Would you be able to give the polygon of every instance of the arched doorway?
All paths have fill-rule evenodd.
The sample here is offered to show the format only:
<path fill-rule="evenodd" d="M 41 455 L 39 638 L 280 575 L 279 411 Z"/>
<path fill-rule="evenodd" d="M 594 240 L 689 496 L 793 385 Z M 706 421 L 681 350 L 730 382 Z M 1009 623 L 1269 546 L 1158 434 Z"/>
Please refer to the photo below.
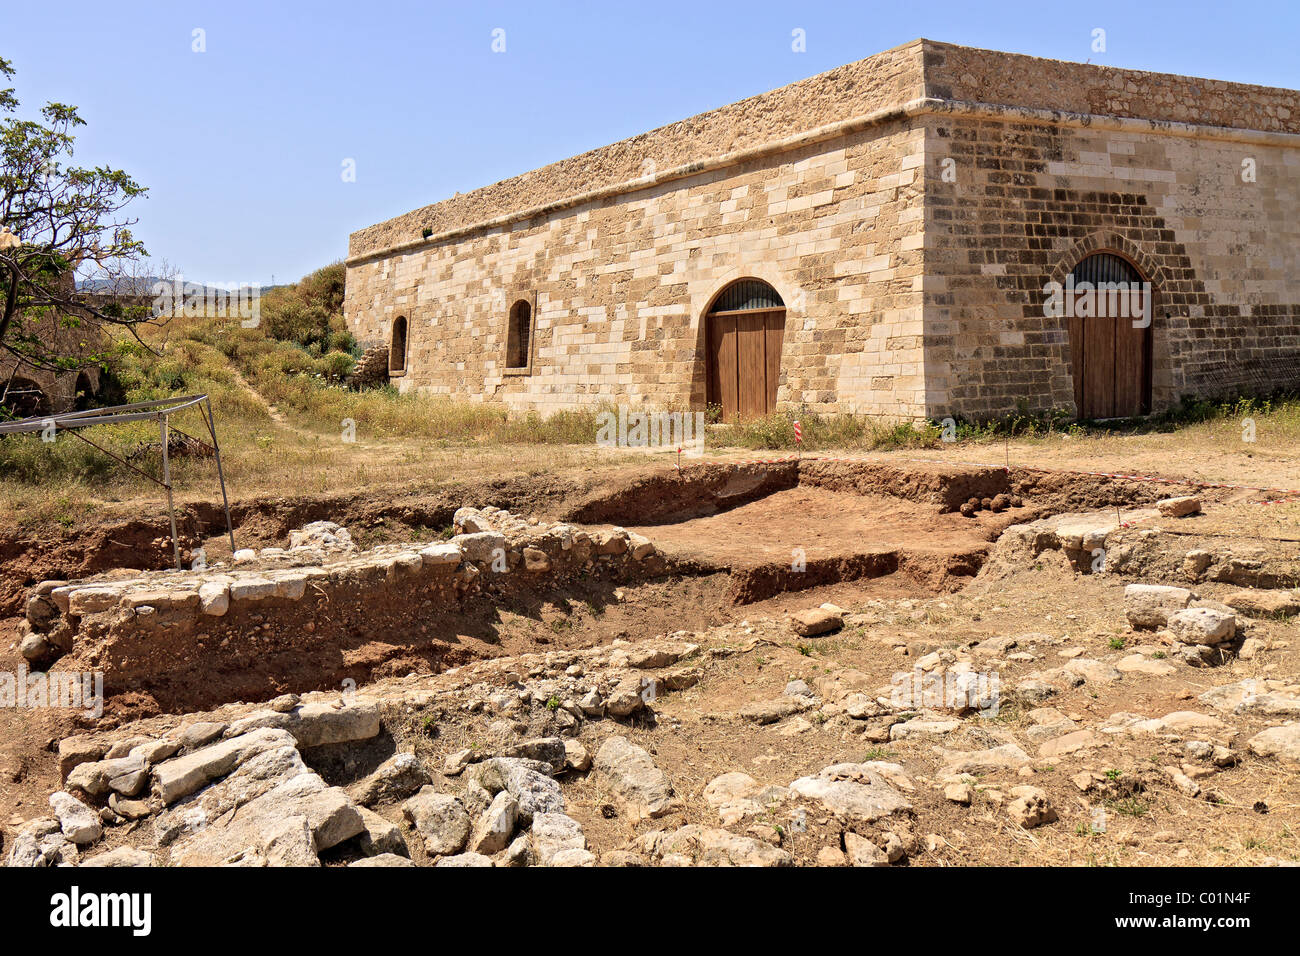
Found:
<path fill-rule="evenodd" d="M 716 297 L 706 313 L 706 391 L 708 404 L 721 406 L 723 420 L 730 421 L 760 417 L 775 410 L 786 310 L 780 295 L 768 283 L 755 279 L 741 279 L 727 286 Z"/>
<path fill-rule="evenodd" d="M 407 319 L 403 316 L 398 316 L 393 323 L 389 353 L 389 376 L 398 376 L 404 374 L 406 370 L 407 354 Z"/>
<path fill-rule="evenodd" d="M 1128 259 L 1108 251 L 1089 255 L 1076 265 L 1067 284 L 1067 307 L 1076 410 L 1079 418 L 1092 419 L 1131 417 L 1149 413 L 1151 405 L 1151 376 L 1153 291 L 1140 272 Z"/>
<path fill-rule="evenodd" d="M 92 407 L 94 400 L 94 388 L 89 376 L 84 372 L 79 372 L 75 382 L 74 389 L 73 410 L 78 411 L 84 411 Z"/>

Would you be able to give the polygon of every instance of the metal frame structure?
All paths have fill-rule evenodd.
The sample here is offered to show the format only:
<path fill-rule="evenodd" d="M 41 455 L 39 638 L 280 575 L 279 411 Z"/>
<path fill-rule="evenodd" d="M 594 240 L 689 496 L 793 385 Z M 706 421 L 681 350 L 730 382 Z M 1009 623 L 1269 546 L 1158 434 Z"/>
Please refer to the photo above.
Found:
<path fill-rule="evenodd" d="M 169 460 L 169 432 L 173 430 L 189 439 L 212 449 L 215 457 L 232 554 L 235 548 L 230 510 L 211 402 L 207 393 L 60 414 L 34 417 L 11 422 L 0 422 L 0 435 L 20 433 L 44 432 L 51 428 L 68 433 L 88 444 L 166 490 L 173 551 L 177 569 L 182 570 L 177 534 Z M 146 420 L 158 420 L 160 430 L 163 472 L 161 480 L 80 434 L 79 429 L 93 426 L 119 424 Z M 211 437 L 211 445 L 170 425 L 169 417 L 178 412 L 194 407 L 198 408 Z"/>

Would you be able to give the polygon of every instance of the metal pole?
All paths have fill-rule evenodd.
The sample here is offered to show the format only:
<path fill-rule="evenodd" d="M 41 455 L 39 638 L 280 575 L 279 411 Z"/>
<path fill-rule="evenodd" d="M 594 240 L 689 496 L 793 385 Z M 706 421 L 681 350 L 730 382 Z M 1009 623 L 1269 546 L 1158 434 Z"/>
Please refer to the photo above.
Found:
<path fill-rule="evenodd" d="M 210 398 L 205 396 L 207 408 L 207 422 L 212 440 L 223 498 L 227 526 L 232 555 L 236 551 L 230 511 L 218 442 L 215 432 L 215 423 Z"/>
<path fill-rule="evenodd" d="M 169 439 L 166 413 L 159 413 L 159 420 L 162 445 L 163 479 L 167 494 L 168 509 L 173 547 L 176 567 L 178 571 L 182 569 L 173 503 L 173 494 L 170 479 L 168 443 Z"/>

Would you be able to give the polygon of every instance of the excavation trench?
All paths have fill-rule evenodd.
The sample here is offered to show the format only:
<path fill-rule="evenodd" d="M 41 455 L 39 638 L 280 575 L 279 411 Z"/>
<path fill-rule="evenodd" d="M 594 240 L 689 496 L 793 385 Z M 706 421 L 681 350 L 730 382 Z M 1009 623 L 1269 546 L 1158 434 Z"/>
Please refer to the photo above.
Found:
<path fill-rule="evenodd" d="M 54 670 L 103 671 L 108 695 L 130 695 L 144 710 L 187 711 L 235 700 L 264 700 L 281 693 L 329 689 L 547 647 L 570 648 L 707 626 L 756 602 L 817 601 L 798 594 L 850 582 L 880 583 L 897 595 L 956 591 L 978 574 L 1003 529 L 1066 509 L 1153 500 L 1164 491 L 1136 484 L 1007 473 L 1005 469 L 863 463 L 805 462 L 770 465 L 708 465 L 666 470 L 602 489 L 496 487 L 445 491 L 432 500 L 389 502 L 388 510 L 362 498 L 335 502 L 328 513 L 366 528 L 393 520 L 407 542 L 307 562 L 272 548 L 247 567 L 226 564 L 201 573 L 117 571 L 53 587 L 49 583 L 22 590 L 26 599 L 43 596 L 61 611 L 39 628 L 48 640 Z M 562 521 L 525 525 L 516 516 L 490 508 L 456 530 L 471 533 L 444 543 L 429 530 L 451 524 L 457 506 L 491 503 L 546 509 Z M 290 502 L 239 508 L 241 531 L 256 523 L 285 531 L 323 511 Z M 500 554 L 475 537 L 501 533 Z M 972 500 L 990 505 L 965 516 L 957 509 Z M 210 606 L 214 588 L 224 589 L 219 612 Z"/>

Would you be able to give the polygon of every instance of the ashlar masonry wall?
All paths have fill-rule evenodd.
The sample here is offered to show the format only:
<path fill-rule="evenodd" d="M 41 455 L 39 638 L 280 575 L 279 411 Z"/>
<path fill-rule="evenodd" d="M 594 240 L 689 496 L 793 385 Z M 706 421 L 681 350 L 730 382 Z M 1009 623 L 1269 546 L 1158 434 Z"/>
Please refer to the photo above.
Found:
<path fill-rule="evenodd" d="M 1021 409 L 1075 411 L 1067 320 L 1046 314 L 1044 285 L 1063 279 L 1089 252 L 1110 251 L 1130 260 L 1154 288 L 1150 405 L 1158 411 L 1182 397 L 1266 388 L 1275 369 L 1300 363 L 1300 92 L 1037 59 L 920 40 L 847 66 L 391 219 L 351 235 L 345 311 L 363 345 L 387 345 L 399 317 L 407 322 L 407 361 L 394 380 L 400 389 L 550 412 L 607 401 L 663 408 L 702 408 L 706 394 L 705 316 L 712 300 L 732 280 L 757 277 L 773 286 L 787 305 L 777 400 L 783 407 L 913 418 L 994 417 Z M 506 369 L 507 319 L 519 299 L 531 306 L 530 363 L 524 370 Z"/>
<path fill-rule="evenodd" d="M 925 118 L 927 169 L 925 284 L 927 408 L 931 418 L 954 413 L 983 418 L 1016 410 L 1074 409 L 1067 319 L 1046 316 L 1044 284 L 1063 281 L 1074 265 L 1091 252 L 1109 249 L 1131 260 L 1153 286 L 1152 345 L 1152 408 L 1165 409 L 1186 395 L 1211 396 L 1270 388 L 1280 363 L 1300 361 L 1300 122 L 1300 93 L 1132 71 L 1101 69 L 927 43 L 927 93 L 945 97 L 946 106 Z M 1013 98 L 1054 110 L 974 107 L 975 101 L 1012 102 Z"/>
<path fill-rule="evenodd" d="M 551 412 L 605 399 L 661 407 L 702 406 L 705 380 L 702 318 L 715 295 L 734 279 L 752 277 L 770 282 L 788 306 L 778 401 L 823 410 L 916 415 L 924 402 L 920 289 L 924 129 L 901 121 L 600 202 L 350 267 L 348 280 L 348 316 L 362 341 L 386 341 L 397 315 L 408 319 L 408 362 L 398 388 Z M 505 368 L 506 313 L 522 297 L 535 305 L 532 369 L 525 375 Z"/>

